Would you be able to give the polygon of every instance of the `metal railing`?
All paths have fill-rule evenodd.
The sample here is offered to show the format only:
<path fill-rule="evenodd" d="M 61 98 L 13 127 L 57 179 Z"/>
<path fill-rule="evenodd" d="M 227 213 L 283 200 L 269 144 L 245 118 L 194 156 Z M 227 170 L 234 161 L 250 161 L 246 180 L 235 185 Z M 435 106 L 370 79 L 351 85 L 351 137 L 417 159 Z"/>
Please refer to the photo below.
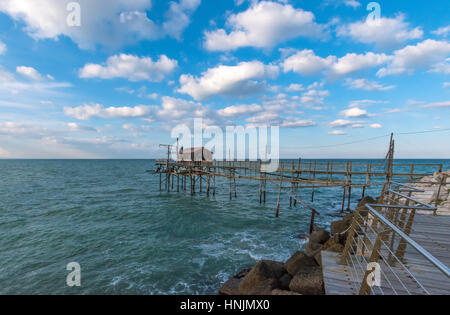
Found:
<path fill-rule="evenodd" d="M 411 237 L 415 215 L 417 210 L 434 212 L 437 208 L 411 197 L 412 193 L 421 191 L 420 189 L 393 181 L 383 193 L 381 202 L 377 204 L 367 204 L 365 209 L 357 208 L 348 235 L 341 262 L 347 265 L 354 285 L 359 286 L 359 294 L 363 295 L 374 294 L 402 295 L 407 294 L 413 295 L 420 294 L 450 294 L 450 269 L 415 241 Z M 400 190 L 392 189 L 396 187 Z"/>

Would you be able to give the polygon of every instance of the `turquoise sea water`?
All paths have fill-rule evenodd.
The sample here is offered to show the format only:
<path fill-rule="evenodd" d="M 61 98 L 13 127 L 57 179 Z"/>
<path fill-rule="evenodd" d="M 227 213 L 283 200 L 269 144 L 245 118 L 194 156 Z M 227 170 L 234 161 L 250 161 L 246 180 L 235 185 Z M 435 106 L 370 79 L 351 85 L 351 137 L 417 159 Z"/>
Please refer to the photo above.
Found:
<path fill-rule="evenodd" d="M 301 208 L 289 208 L 289 196 L 283 192 L 279 219 L 274 219 L 277 190 L 271 184 L 266 205 L 259 205 L 258 183 L 238 182 L 238 198 L 230 201 L 227 184 L 219 181 L 216 198 L 198 194 L 159 192 L 159 177 L 145 172 L 155 168 L 151 160 L 0 160 L 0 294 L 215 294 L 222 283 L 242 268 L 251 266 L 260 259 L 286 260 L 296 250 L 302 249 L 305 241 L 297 237 L 308 230 L 310 212 Z M 323 214 L 317 218 L 317 224 L 327 228 L 339 213 L 343 189 L 316 189 L 314 206 Z M 77 261 L 81 266 L 81 287 L 71 288 L 66 285 L 66 264 Z M 407 163 L 443 163 L 445 169 L 450 169 L 450 160 L 408 160 Z M 353 207 L 361 196 L 361 191 L 354 191 L 352 202 Z M 375 196 L 379 193 L 375 187 L 366 193 Z"/>

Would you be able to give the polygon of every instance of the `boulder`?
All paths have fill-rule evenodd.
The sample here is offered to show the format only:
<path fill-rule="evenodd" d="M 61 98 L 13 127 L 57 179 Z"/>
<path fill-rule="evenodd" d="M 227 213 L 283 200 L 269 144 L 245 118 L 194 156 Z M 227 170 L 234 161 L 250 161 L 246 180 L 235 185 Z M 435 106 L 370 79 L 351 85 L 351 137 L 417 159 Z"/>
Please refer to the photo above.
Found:
<path fill-rule="evenodd" d="M 307 256 L 312 257 L 313 257 L 322 250 L 322 245 L 317 243 L 311 242 L 309 242 L 306 247 L 305 252 Z"/>
<path fill-rule="evenodd" d="M 258 262 L 242 280 L 239 285 L 238 290 L 239 295 L 265 295 L 270 294 L 273 289 L 277 288 L 278 284 L 278 279 L 282 277 L 286 272 L 286 270 L 283 263 L 271 261 L 267 261 L 263 260 L 263 261 Z"/>
<path fill-rule="evenodd" d="M 239 273 L 234 276 L 234 278 L 241 279 L 245 277 L 251 270 L 251 268 L 246 268 L 242 270 Z"/>
<path fill-rule="evenodd" d="M 291 276 L 295 276 L 298 271 L 299 270 L 306 267 L 317 267 L 317 264 L 314 258 L 307 255 L 303 252 L 296 252 L 284 265 L 286 270 Z"/>
<path fill-rule="evenodd" d="M 363 217 L 367 216 L 369 210 L 364 206 L 367 204 L 373 204 L 378 202 L 372 198 L 373 197 L 367 196 L 360 200 L 356 208 L 356 210 L 358 210 L 360 211 L 360 215 Z"/>
<path fill-rule="evenodd" d="M 314 229 L 313 233 L 311 234 L 309 238 L 311 243 L 324 244 L 330 237 L 330 233 L 324 229 L 320 228 L 315 226 Z"/>
<path fill-rule="evenodd" d="M 238 295 L 239 284 L 241 283 L 242 279 L 234 278 L 232 278 L 225 282 L 219 290 L 219 294 L 222 295 Z"/>
<path fill-rule="evenodd" d="M 341 244 L 335 244 L 331 246 L 326 249 L 328 251 L 338 253 L 342 253 L 344 250 L 345 246 Z"/>
<path fill-rule="evenodd" d="M 324 287 L 322 271 L 320 267 L 307 267 L 309 268 L 304 268 L 298 271 L 291 281 L 289 286 L 290 290 L 303 295 L 324 295 Z"/>
<path fill-rule="evenodd" d="M 350 214 L 348 214 L 341 219 L 342 220 L 332 222 L 331 225 L 331 234 L 333 235 L 342 233 L 347 230 L 350 226 L 353 220 L 354 214 L 352 213 Z"/>
<path fill-rule="evenodd" d="M 347 225 L 347 223 L 342 220 L 338 220 L 340 221 L 335 221 L 331 222 L 331 231 L 332 235 L 336 235 L 342 233 L 346 230 L 348 229 L 349 225 Z"/>
<path fill-rule="evenodd" d="M 342 252 L 344 248 L 345 244 L 346 243 L 342 243 L 341 237 L 337 234 L 331 238 L 323 245 L 322 250 L 325 250 L 335 252 Z"/>
<path fill-rule="evenodd" d="M 286 273 L 278 279 L 278 288 L 282 290 L 289 290 L 289 285 L 292 279 L 292 276 L 288 273 Z"/>
<path fill-rule="evenodd" d="M 314 257 L 315 261 L 318 266 L 322 267 L 322 256 L 320 251 L 319 253 L 317 253 Z"/>
<path fill-rule="evenodd" d="M 295 292 L 286 290 L 275 289 L 271 291 L 271 295 L 301 295 Z"/>

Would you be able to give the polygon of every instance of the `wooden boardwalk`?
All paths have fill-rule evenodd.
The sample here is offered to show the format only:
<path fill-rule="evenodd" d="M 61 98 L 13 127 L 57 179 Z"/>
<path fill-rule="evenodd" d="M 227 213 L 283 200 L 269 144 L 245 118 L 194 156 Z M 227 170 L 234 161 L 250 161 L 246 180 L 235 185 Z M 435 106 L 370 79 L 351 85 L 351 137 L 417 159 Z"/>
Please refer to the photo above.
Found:
<path fill-rule="evenodd" d="M 379 261 L 384 277 L 380 288 L 373 288 L 372 294 L 415 294 L 450 295 L 450 279 L 435 267 L 422 255 L 408 245 L 405 252 L 403 263 L 407 270 L 396 263 L 387 265 L 384 260 Z M 419 214 L 415 218 L 412 231 L 410 237 L 437 259 L 447 266 L 450 266 L 450 217 Z M 325 288 L 327 295 L 357 295 L 362 282 L 355 279 L 364 279 L 363 267 L 358 265 L 359 261 L 362 266 L 365 262 L 352 255 L 352 260 L 356 264 L 340 265 L 341 254 L 324 251 L 322 255 L 322 260 Z M 418 281 L 426 290 L 419 286 Z M 411 274 L 415 277 L 414 282 Z"/>

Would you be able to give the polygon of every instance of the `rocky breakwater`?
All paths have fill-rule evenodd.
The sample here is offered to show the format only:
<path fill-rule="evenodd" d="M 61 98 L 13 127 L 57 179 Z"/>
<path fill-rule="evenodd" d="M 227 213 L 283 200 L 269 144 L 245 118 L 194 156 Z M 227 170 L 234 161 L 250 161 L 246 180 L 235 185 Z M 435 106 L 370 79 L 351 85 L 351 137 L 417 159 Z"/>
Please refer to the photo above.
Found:
<path fill-rule="evenodd" d="M 432 205 L 437 207 L 436 215 L 443 215 L 450 216 L 450 171 L 440 172 L 442 173 L 437 172 L 430 176 L 424 177 L 418 181 L 421 183 L 417 183 L 412 186 L 423 190 L 423 192 L 412 193 L 412 197 L 418 200 Z M 428 212 L 418 211 L 421 213 L 425 214 Z"/>
<path fill-rule="evenodd" d="M 285 262 L 280 262 L 265 260 L 259 261 L 253 268 L 245 269 L 227 281 L 219 290 L 219 294 L 224 295 L 321 295 L 325 294 L 324 287 L 323 274 L 321 266 L 321 251 L 326 250 L 336 252 L 342 252 L 344 248 L 348 232 L 353 219 L 353 213 L 350 213 L 342 218 L 342 219 L 331 224 L 331 234 L 327 231 L 316 226 L 313 232 L 309 236 L 309 241 L 304 252 L 299 251 L 295 253 Z M 365 211 L 365 203 L 375 203 L 375 200 L 370 197 L 366 197 L 359 202 L 358 207 L 361 211 Z"/>

